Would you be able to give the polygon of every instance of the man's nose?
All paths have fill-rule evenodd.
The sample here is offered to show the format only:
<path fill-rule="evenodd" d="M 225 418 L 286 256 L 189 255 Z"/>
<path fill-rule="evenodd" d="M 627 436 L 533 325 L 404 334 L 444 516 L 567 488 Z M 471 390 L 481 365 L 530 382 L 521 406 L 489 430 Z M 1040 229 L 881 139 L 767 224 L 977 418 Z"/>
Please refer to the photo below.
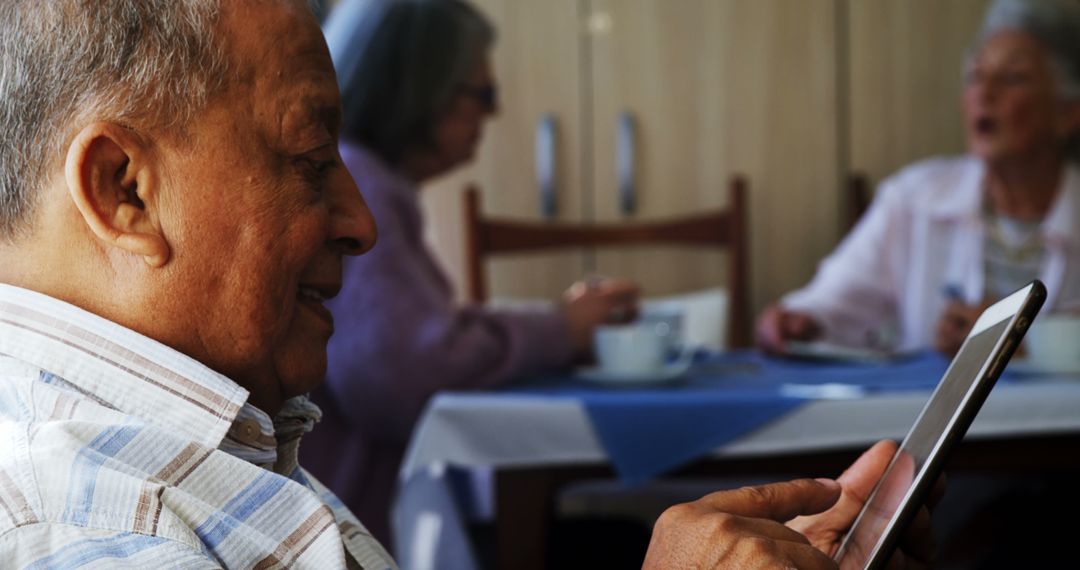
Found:
<path fill-rule="evenodd" d="M 329 190 L 330 228 L 330 241 L 339 247 L 344 255 L 360 255 L 370 250 L 376 242 L 377 230 L 375 220 L 354 180 L 346 170 L 342 169 L 340 173 Z"/>

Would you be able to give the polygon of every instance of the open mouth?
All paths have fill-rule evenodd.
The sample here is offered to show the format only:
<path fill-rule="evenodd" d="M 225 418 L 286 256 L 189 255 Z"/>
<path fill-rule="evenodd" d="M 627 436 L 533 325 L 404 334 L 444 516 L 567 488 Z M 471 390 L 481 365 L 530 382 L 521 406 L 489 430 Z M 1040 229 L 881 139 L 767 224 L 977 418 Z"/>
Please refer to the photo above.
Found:
<path fill-rule="evenodd" d="M 974 124 L 975 132 L 980 135 L 992 135 L 998 132 L 999 126 L 998 121 L 990 117 L 984 117 L 986 116 L 977 118 Z"/>

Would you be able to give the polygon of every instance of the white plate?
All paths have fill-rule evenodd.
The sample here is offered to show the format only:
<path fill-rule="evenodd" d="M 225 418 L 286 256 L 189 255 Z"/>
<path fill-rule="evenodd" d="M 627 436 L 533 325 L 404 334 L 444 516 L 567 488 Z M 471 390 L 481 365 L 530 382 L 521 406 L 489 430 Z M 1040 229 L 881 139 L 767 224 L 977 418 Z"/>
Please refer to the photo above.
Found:
<path fill-rule="evenodd" d="M 649 385 L 669 383 L 684 377 L 689 368 L 689 363 L 681 362 L 673 362 L 658 370 L 631 373 L 627 372 L 610 372 L 597 367 L 590 367 L 580 368 L 575 371 L 575 376 L 586 381 L 603 384 L 628 386 L 633 385 Z"/>
<path fill-rule="evenodd" d="M 850 347 L 821 341 L 804 342 L 798 341 L 789 341 L 785 343 L 785 348 L 789 356 L 829 361 L 863 363 L 881 363 L 888 362 L 894 355 L 885 351 Z"/>

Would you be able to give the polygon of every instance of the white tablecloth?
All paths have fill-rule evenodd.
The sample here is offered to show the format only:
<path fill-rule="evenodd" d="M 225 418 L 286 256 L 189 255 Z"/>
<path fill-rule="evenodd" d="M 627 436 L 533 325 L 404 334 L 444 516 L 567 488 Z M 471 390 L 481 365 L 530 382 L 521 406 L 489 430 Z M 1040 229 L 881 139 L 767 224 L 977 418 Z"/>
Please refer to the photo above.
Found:
<path fill-rule="evenodd" d="M 403 478 L 431 464 L 496 468 L 606 462 L 606 455 L 579 400 L 497 393 L 443 393 L 432 400 L 415 432 L 402 468 Z M 926 392 L 884 394 L 861 398 L 811 401 L 789 414 L 713 451 L 713 455 L 727 457 L 754 456 L 867 446 L 883 438 L 902 439 L 930 394 Z M 1048 379 L 996 386 L 971 427 L 967 437 L 1027 436 L 1080 431 L 1080 379 Z"/>

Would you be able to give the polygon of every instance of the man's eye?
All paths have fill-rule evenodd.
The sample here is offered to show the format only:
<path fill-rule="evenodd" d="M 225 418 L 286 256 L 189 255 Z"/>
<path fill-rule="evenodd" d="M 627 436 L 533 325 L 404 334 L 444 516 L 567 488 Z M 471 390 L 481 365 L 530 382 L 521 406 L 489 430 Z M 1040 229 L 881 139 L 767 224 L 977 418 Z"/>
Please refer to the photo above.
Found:
<path fill-rule="evenodd" d="M 312 160 L 311 163 L 314 169 L 320 174 L 324 174 L 334 168 L 338 163 L 334 160 Z"/>
<path fill-rule="evenodd" d="M 338 159 L 324 159 L 318 158 L 306 157 L 301 159 L 300 167 L 304 175 L 312 185 L 321 186 L 327 177 L 339 164 Z"/>

